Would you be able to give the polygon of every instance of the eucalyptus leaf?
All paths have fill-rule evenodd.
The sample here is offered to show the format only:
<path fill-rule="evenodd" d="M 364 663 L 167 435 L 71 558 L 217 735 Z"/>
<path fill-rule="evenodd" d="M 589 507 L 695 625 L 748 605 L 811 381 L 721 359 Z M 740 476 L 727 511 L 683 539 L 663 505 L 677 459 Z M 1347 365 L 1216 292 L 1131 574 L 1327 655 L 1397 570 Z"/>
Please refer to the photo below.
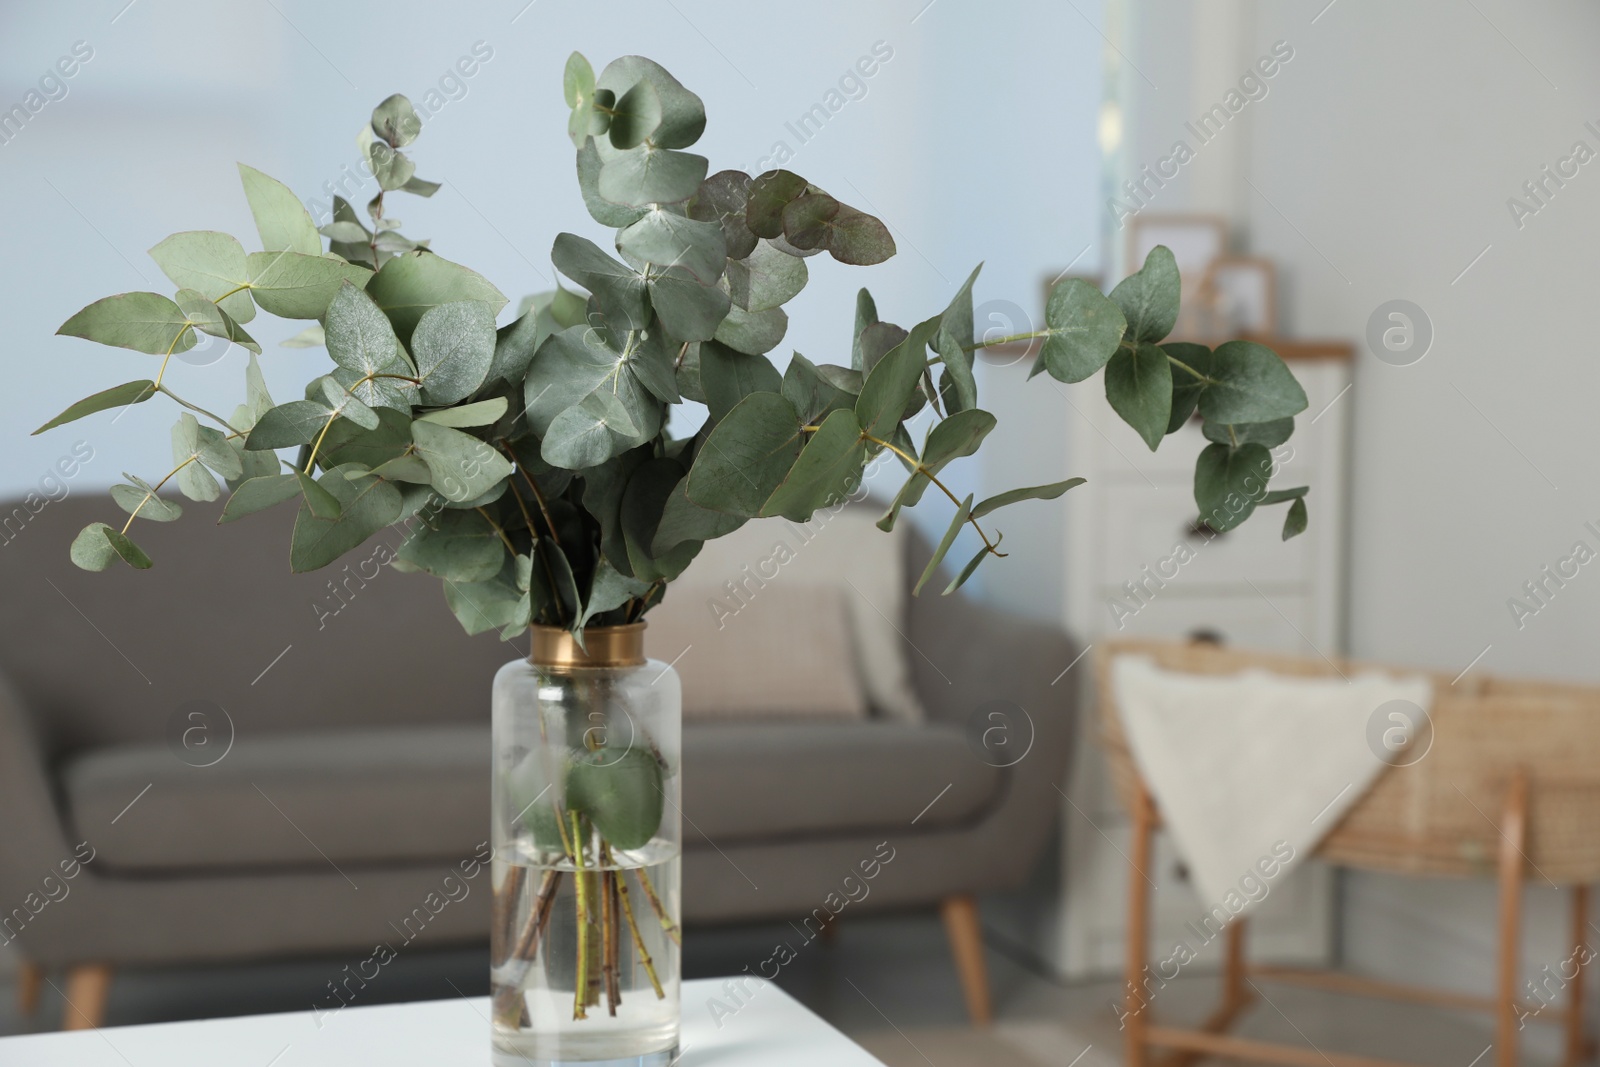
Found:
<path fill-rule="evenodd" d="M 715 340 L 728 347 L 748 355 L 759 355 L 772 350 L 780 344 L 787 331 L 788 319 L 786 312 L 779 306 L 759 312 L 748 312 L 733 304 L 715 332 Z"/>
<path fill-rule="evenodd" d="M 1158 245 L 1150 251 L 1141 270 L 1120 282 L 1111 292 L 1110 299 L 1118 305 L 1126 322 L 1128 340 L 1140 344 L 1159 342 L 1169 334 L 1176 323 L 1180 300 L 1180 277 L 1173 254 L 1164 246 Z"/>
<path fill-rule="evenodd" d="M 149 254 L 170 280 L 180 288 L 195 290 L 211 301 L 220 301 L 218 306 L 237 323 L 250 322 L 255 314 L 255 306 L 247 290 L 250 281 L 244 249 L 237 239 L 228 234 L 214 231 L 188 231 L 171 235 L 149 250 Z"/>
<path fill-rule="evenodd" d="M 1308 524 L 1308 513 L 1306 504 L 1303 498 L 1297 498 L 1293 502 L 1287 512 L 1282 530 L 1281 539 L 1286 541 L 1304 532 Z"/>
<path fill-rule="evenodd" d="M 157 293 L 134 292 L 104 298 L 85 307 L 66 321 L 57 331 L 58 335 L 75 336 L 110 346 L 127 348 L 154 355 L 185 352 L 195 344 L 195 333 L 187 317 L 174 301 Z"/>
<path fill-rule="evenodd" d="M 1280 357 L 1266 346 L 1248 341 L 1229 341 L 1214 351 L 1209 375 L 1213 380 L 1199 395 L 1198 406 L 1203 419 L 1220 423 L 1261 423 L 1289 417 L 1305 410 L 1308 403 L 1304 391 Z"/>
<path fill-rule="evenodd" d="M 715 222 L 721 227 L 728 257 L 739 260 L 749 256 L 756 247 L 757 238 L 750 230 L 745 217 L 749 200 L 751 178 L 740 170 L 725 170 L 712 175 L 702 182 L 689 211 L 690 217 L 703 222 Z"/>
<path fill-rule="evenodd" d="M 783 379 L 772 364 L 764 356 L 741 353 L 717 342 L 708 342 L 700 345 L 700 385 L 713 420 L 720 420 L 749 395 L 759 392 L 781 393 Z"/>
<path fill-rule="evenodd" d="M 552 420 L 544 436 L 541 455 L 547 463 L 571 470 L 580 470 L 600 465 L 622 451 L 617 438 L 635 435 L 639 429 L 617 396 L 603 387 L 586 395 L 580 402 L 564 410 Z"/>
<path fill-rule="evenodd" d="M 149 569 L 152 565 L 150 558 L 121 532 L 103 523 L 93 523 L 83 529 L 72 544 L 70 553 L 73 562 L 82 569 L 93 571 L 102 571 L 108 568 L 112 562 L 119 558 L 135 569 Z"/>
<path fill-rule="evenodd" d="M 594 141 L 586 136 L 577 153 L 576 160 L 577 175 L 581 194 L 587 209 L 594 220 L 602 225 L 619 229 L 630 225 L 649 210 L 648 205 L 638 207 L 613 203 L 600 195 L 599 180 L 603 164 Z"/>
<path fill-rule="evenodd" d="M 502 454 L 474 436 L 449 427 L 419 421 L 412 424 L 412 432 L 417 454 L 428 466 L 433 475 L 432 486 L 446 499 L 453 502 L 462 502 L 481 496 L 512 473 L 512 466 Z"/>
<path fill-rule="evenodd" d="M 1120 417 L 1137 431 L 1153 452 L 1167 432 L 1172 400 L 1172 374 L 1167 355 L 1155 344 L 1140 344 L 1136 350 L 1119 349 L 1105 367 L 1105 387 L 1107 400 Z"/>
<path fill-rule="evenodd" d="M 748 228 L 758 237 L 770 239 L 777 238 L 784 233 L 783 218 L 784 211 L 789 204 L 803 195 L 809 187 L 807 182 L 798 175 L 786 170 L 774 170 L 762 173 L 750 181 L 747 198 L 746 219 Z"/>
<path fill-rule="evenodd" d="M 371 117 L 371 127 L 378 136 L 397 149 L 413 142 L 421 131 L 423 123 L 408 98 L 400 94 L 394 94 L 382 101 L 373 111 Z"/>
<path fill-rule="evenodd" d="M 458 428 L 492 425 L 504 415 L 509 407 L 506 397 L 498 397 L 489 400 L 431 411 L 418 417 L 416 421 Z"/>
<path fill-rule="evenodd" d="M 305 319 L 321 318 L 327 311 L 334 297 L 345 283 L 364 288 L 374 276 L 367 268 L 338 259 L 286 251 L 251 253 L 246 260 L 251 279 L 251 292 L 259 306 L 270 313 L 284 318 Z"/>
<path fill-rule="evenodd" d="M 263 248 L 267 252 L 288 251 L 314 257 L 320 256 L 323 250 L 320 236 L 310 215 L 300 201 L 288 187 L 258 170 L 241 163 L 238 167 L 245 193 L 254 217 Z M 292 315 L 285 317 L 313 317 Z"/>
<path fill-rule="evenodd" d="M 491 580 L 500 573 L 506 557 L 506 550 L 495 530 L 483 516 L 472 510 L 443 509 L 417 521 L 398 553 L 398 558 L 423 571 L 448 581 L 470 583 Z"/>
<path fill-rule="evenodd" d="M 731 302 L 728 294 L 716 285 L 703 284 L 685 268 L 673 267 L 659 273 L 653 273 L 647 283 L 651 302 L 662 325 L 680 342 L 696 342 L 712 339 L 728 312 Z"/>
<path fill-rule="evenodd" d="M 497 338 L 493 311 L 488 303 L 472 300 L 437 305 L 426 311 L 418 322 L 411 340 L 423 402 L 432 405 L 453 404 L 465 398 L 482 384 L 494 359 Z"/>
<path fill-rule="evenodd" d="M 1268 491 L 1261 501 L 1261 505 L 1270 505 L 1303 498 L 1309 491 L 1308 485 L 1294 488 Z"/>
<path fill-rule="evenodd" d="M 341 510 L 337 518 L 318 518 L 307 503 L 303 502 L 291 538 L 290 559 L 292 571 L 301 573 L 327 566 L 397 520 L 401 509 L 401 493 L 391 483 L 368 475 L 349 477 L 342 467 L 321 474 L 317 483 L 337 500 Z"/>
<path fill-rule="evenodd" d="M 418 250 L 398 255 L 386 262 L 366 286 L 367 293 L 389 317 L 400 340 L 408 344 L 421 317 L 432 307 L 463 301 L 481 301 L 489 306 L 491 318 L 498 315 L 507 303 L 506 296 L 479 273 L 425 250 Z"/>
<path fill-rule="evenodd" d="M 1184 366 L 1172 365 L 1173 392 L 1172 405 L 1167 428 L 1167 434 L 1176 433 L 1194 414 L 1200 394 L 1207 386 L 1212 366 L 1212 352 L 1206 345 L 1187 342 L 1166 342 L 1159 347 L 1169 356 L 1169 364 L 1176 360 Z"/>
<path fill-rule="evenodd" d="M 206 334 L 218 337 L 239 345 L 254 354 L 261 353 L 261 346 L 218 306 L 196 290 L 182 288 L 176 295 L 176 301 L 190 323 Z"/>
<path fill-rule="evenodd" d="M 61 413 L 33 431 L 33 436 L 98 412 L 144 402 L 155 394 L 154 381 L 141 379 L 122 384 L 92 395 L 71 405 Z"/>
<path fill-rule="evenodd" d="M 653 135 L 662 122 L 663 114 L 660 97 L 653 85 L 647 80 L 640 80 L 625 92 L 619 95 L 612 109 L 608 132 L 612 146 L 618 149 L 631 149 Z"/>
<path fill-rule="evenodd" d="M 962 527 L 969 519 L 973 499 L 972 495 L 968 495 L 958 507 L 945 533 L 936 547 L 933 554 L 913 588 L 912 595 L 916 596 L 937 571 L 940 564 L 952 546 Z"/>
<path fill-rule="evenodd" d="M 613 848 L 638 849 L 648 844 L 659 829 L 663 813 L 664 795 L 661 768 L 649 751 L 640 746 L 618 752 L 605 748 L 576 756 L 567 776 L 567 801 L 569 809 L 584 814 Z"/>
<path fill-rule="evenodd" d="M 291 348 L 300 348 L 321 347 L 325 345 L 325 331 L 323 325 L 318 323 L 306 328 L 280 343 L 280 347 Z"/>
<path fill-rule="evenodd" d="M 416 370 L 396 336 L 388 318 L 364 291 L 346 282 L 331 301 L 326 316 L 326 343 L 330 357 L 346 374 L 335 374 L 335 379 L 359 401 L 369 407 L 388 407 L 408 414 L 417 399 Z"/>
<path fill-rule="evenodd" d="M 859 487 L 867 455 L 867 445 L 853 411 L 841 408 L 832 412 L 809 438 L 789 473 L 763 506 L 760 513 L 764 516 L 780 515 L 797 522 L 808 522 L 815 511 L 821 507 L 839 504 Z"/>
<path fill-rule="evenodd" d="M 909 336 L 876 363 L 866 377 L 861 393 L 855 404 L 855 414 L 865 433 L 880 439 L 887 439 L 901 420 L 902 414 L 915 391 L 926 365 L 924 343 L 918 336 Z"/>
<path fill-rule="evenodd" d="M 641 56 L 622 56 L 607 65 L 595 81 L 595 88 L 613 93 L 619 102 L 641 82 L 648 82 L 658 98 L 661 116 L 660 122 L 650 135 L 651 142 L 662 148 L 685 148 L 695 143 L 703 132 L 706 119 L 704 106 L 699 96 L 686 88 L 672 75 L 657 63 Z"/>
<path fill-rule="evenodd" d="M 176 501 L 156 495 L 155 489 L 142 479 L 125 472 L 124 476 L 131 484 L 119 484 L 111 486 L 109 493 L 114 501 L 131 515 L 153 521 L 164 522 L 176 521 L 182 515 L 182 506 Z"/>
<path fill-rule="evenodd" d="M 797 295 L 808 282 L 808 270 L 804 261 L 782 252 L 766 241 L 759 241 L 744 259 L 730 260 L 727 264 L 728 291 L 733 301 L 746 311 L 753 313 L 779 307 Z"/>
<path fill-rule="evenodd" d="M 971 510 L 971 518 L 976 519 L 981 518 L 1002 507 L 1025 500 L 1047 500 L 1056 499 L 1072 488 L 1085 483 L 1086 478 L 1076 477 L 1053 483 L 1011 490 L 992 496 L 980 502 Z"/>
<path fill-rule="evenodd" d="M 310 444 L 334 415 L 325 404 L 307 400 L 296 400 L 270 409 L 261 415 L 247 437 L 246 448 L 254 450 L 271 449 Z"/>
<path fill-rule="evenodd" d="M 854 329 L 852 335 L 852 361 L 851 366 L 854 370 L 863 372 L 869 369 L 865 361 L 862 341 L 865 330 L 879 321 L 875 302 L 868 290 L 863 287 L 857 293 Z"/>
<path fill-rule="evenodd" d="M 623 573 L 613 566 L 608 559 L 602 557 L 597 564 L 590 582 L 588 595 L 585 599 L 584 611 L 578 622 L 579 628 L 588 625 L 591 619 L 622 607 L 631 600 L 644 594 L 649 587 L 649 583 Z"/>
<path fill-rule="evenodd" d="M 628 479 L 620 504 L 619 515 L 629 566 L 633 577 L 646 582 L 669 581 L 679 576 L 699 551 L 701 543 L 697 541 L 681 542 L 666 552 L 657 555 L 652 549 L 668 498 L 684 480 L 684 468 L 673 459 L 655 458 L 641 463 Z"/>
<path fill-rule="evenodd" d="M 778 393 L 761 391 L 746 396 L 718 422 L 697 455 L 685 486 L 689 499 L 704 508 L 744 517 L 755 517 L 797 460 L 803 445 L 801 425 L 793 406 Z"/>
<path fill-rule="evenodd" d="M 1203 450 L 1196 463 L 1194 479 L 1194 498 L 1202 520 L 1219 533 L 1235 528 L 1247 519 L 1266 495 L 1266 484 L 1272 473 L 1273 462 L 1267 447 L 1257 444 L 1246 444 L 1236 449 L 1222 444 L 1212 444 Z"/>
<path fill-rule="evenodd" d="M 296 473 L 264 475 L 247 479 L 235 489 L 224 506 L 218 522 L 225 523 L 266 509 L 302 494 Z"/>
<path fill-rule="evenodd" d="M 1127 321 L 1119 305 L 1082 279 L 1072 278 L 1053 286 L 1046 303 L 1046 332 L 1033 373 L 1042 369 L 1058 380 L 1070 384 L 1085 380 L 1103 368 L 1116 352 L 1127 328 Z"/>
<path fill-rule="evenodd" d="M 564 232 L 556 237 L 551 254 L 552 261 L 557 269 L 592 293 L 603 314 L 616 326 L 623 329 L 643 329 L 648 325 L 649 311 L 644 278 L 631 268 L 609 256 L 589 240 Z"/>
<path fill-rule="evenodd" d="M 726 535 L 744 524 L 747 520 L 743 517 L 705 508 L 691 500 L 687 494 L 688 478 L 678 482 L 667 499 L 650 548 L 651 556 L 663 556 L 684 542 L 709 540 Z"/>
<path fill-rule="evenodd" d="M 600 196 L 611 203 L 635 207 L 657 204 L 681 203 L 694 195 L 707 174 L 708 162 L 704 156 L 644 144 L 605 160 L 602 164 L 597 185 Z"/>
<path fill-rule="evenodd" d="M 294 475 L 299 490 L 311 514 L 318 519 L 338 519 L 342 511 L 342 504 L 331 492 L 320 485 L 308 474 L 302 471 L 295 471 Z"/>
<path fill-rule="evenodd" d="M 444 582 L 445 600 L 465 631 L 471 635 L 504 628 L 517 617 L 522 595 L 515 585 L 500 578 L 471 583 L 451 581 Z"/>
<path fill-rule="evenodd" d="M 1288 417 L 1261 423 L 1222 424 L 1206 421 L 1202 428 L 1204 436 L 1211 441 L 1235 446 L 1247 443 L 1257 443 L 1272 449 L 1288 440 L 1294 429 L 1294 418 Z"/>
<path fill-rule="evenodd" d="M 820 369 L 797 351 L 792 356 L 784 373 L 780 391 L 794 406 L 805 424 L 816 424 L 833 411 L 853 408 L 861 384 L 856 383 L 855 392 L 846 391 L 824 377 Z M 844 368 L 831 368 L 836 371 Z"/>
<path fill-rule="evenodd" d="M 726 247 L 720 225 L 701 221 L 655 206 L 617 236 L 618 250 L 661 269 L 682 267 L 704 284 L 712 284 L 722 275 L 726 259 Z"/>

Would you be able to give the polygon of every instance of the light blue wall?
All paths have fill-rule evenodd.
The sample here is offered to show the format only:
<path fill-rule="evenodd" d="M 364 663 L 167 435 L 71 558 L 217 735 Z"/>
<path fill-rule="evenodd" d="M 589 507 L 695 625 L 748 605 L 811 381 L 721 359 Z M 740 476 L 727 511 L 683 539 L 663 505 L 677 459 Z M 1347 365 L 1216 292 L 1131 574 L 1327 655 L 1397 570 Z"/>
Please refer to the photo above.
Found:
<path fill-rule="evenodd" d="M 0 41 L 0 108 L 10 108 L 79 40 L 94 50 L 91 58 L 9 143 L 0 144 L 1 300 L 8 335 L 0 497 L 25 493 L 77 439 L 97 452 L 72 486 L 108 485 L 125 469 L 156 476 L 167 468 L 169 405 L 154 403 L 30 439 L 27 432 L 75 399 L 109 385 L 152 374 L 156 358 L 51 335 L 58 324 L 88 301 L 118 291 L 172 289 L 143 251 L 173 231 L 214 227 L 254 240 L 233 164 L 243 160 L 284 180 L 309 200 L 357 158 L 353 138 L 374 102 L 396 90 L 420 100 L 444 78 L 455 96 L 430 119 L 414 153 L 421 175 L 448 184 L 431 202 L 396 196 L 407 235 L 432 237 L 436 251 L 477 268 L 513 296 L 549 285 L 548 247 L 562 228 L 610 240 L 586 215 L 576 190 L 559 78 L 567 53 L 581 49 L 597 65 L 634 51 L 659 60 L 706 100 L 711 122 L 698 148 L 721 167 L 757 168 L 779 140 L 796 150 L 789 166 L 891 224 L 901 255 L 871 272 L 813 259 L 813 283 L 791 307 L 791 333 L 777 358 L 796 348 L 818 362 L 846 360 L 854 290 L 869 277 L 884 317 L 907 324 L 940 309 L 976 262 L 990 262 L 977 288 L 978 301 L 1005 296 L 1037 315 L 1041 275 L 1064 264 L 1097 236 L 1095 117 L 1100 94 L 1101 38 L 1083 14 L 1098 6 L 1035 3 L 1005 12 L 956 0 L 864 4 L 825 0 L 797 10 L 724 0 L 590 4 L 549 0 L 443 5 L 405 0 L 380 6 L 285 0 L 254 4 L 111 0 L 10 9 Z M 262 318 L 250 329 L 268 347 L 262 366 L 281 401 L 319 371 L 326 355 L 275 347 L 299 326 Z M 878 41 L 893 54 L 812 140 L 802 145 L 786 125 L 823 98 Z M 242 388 L 243 355 L 237 348 L 210 365 L 174 367 L 172 384 L 199 403 L 231 409 Z M 493 55 L 457 87 L 447 79 L 478 42 Z M 978 490 L 976 468 L 954 478 Z M 1098 246 L 1078 266 L 1098 266 Z"/>

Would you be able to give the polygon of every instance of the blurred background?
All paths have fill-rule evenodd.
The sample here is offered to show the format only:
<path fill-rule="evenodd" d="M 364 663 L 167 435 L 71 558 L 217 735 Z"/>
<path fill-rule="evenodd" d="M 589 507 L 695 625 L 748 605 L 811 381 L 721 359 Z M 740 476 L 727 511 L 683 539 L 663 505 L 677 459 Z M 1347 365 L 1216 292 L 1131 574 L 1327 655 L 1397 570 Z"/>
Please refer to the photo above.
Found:
<path fill-rule="evenodd" d="M 995 6 L 961 0 L 821 1 L 781 9 L 716 0 L 506 0 L 472 5 L 96 0 L 0 8 L 0 294 L 8 340 L 0 497 L 62 499 L 167 467 L 166 413 L 152 405 L 30 438 L 43 419 L 99 387 L 149 373 L 148 357 L 51 335 L 67 316 L 103 293 L 170 287 L 144 251 L 175 230 L 254 231 L 234 167 L 241 160 L 286 182 L 323 223 L 331 190 L 362 204 L 377 188 L 359 172 L 355 137 L 377 100 L 401 91 L 424 111 L 417 174 L 445 185 L 431 200 L 406 200 L 405 232 L 484 274 L 512 298 L 551 287 L 550 240 L 563 229 L 607 242 L 578 197 L 559 79 L 566 56 L 650 55 L 706 100 L 711 169 L 789 167 L 889 223 L 900 252 L 869 279 L 884 318 L 913 322 L 941 309 L 977 262 L 978 329 L 1008 336 L 1040 323 L 1047 284 L 1066 274 L 1112 283 L 1130 271 L 1140 238 L 1195 242 L 1195 280 L 1222 285 L 1214 260 L 1237 270 L 1237 300 L 1194 311 L 1228 316 L 1226 327 L 1308 345 L 1317 426 L 1299 463 L 1318 474 L 1303 570 L 1266 586 L 1258 641 L 1301 653 L 1594 682 L 1600 582 L 1580 573 L 1535 599 L 1525 589 L 1581 541 L 1599 545 L 1600 491 L 1590 433 L 1600 373 L 1581 322 L 1597 276 L 1591 238 L 1600 219 L 1600 76 L 1592 60 L 1600 10 L 1577 2 L 1310 0 L 1071 0 Z M 1290 918 L 1313 941 L 1292 951 L 1467 989 L 1489 981 L 1491 885 L 1352 874 L 1319 883 Z M 1067 915 L 1070 839 L 1042 858 L 1032 888 L 984 902 L 996 998 L 1020 1014 L 1003 1062 L 1068 1064 L 1084 1048 L 1027 1028 L 1070 1007 L 1115 1032 L 1105 947 Z M 1039 482 L 1121 465 L 1110 481 L 1153 473 L 1134 433 L 1095 414 L 1097 385 L 1022 384 L 1028 361 L 1021 350 L 989 354 L 978 386 L 1007 417 L 979 460 L 952 469 L 959 492 Z M 1012 557 L 979 573 L 974 595 L 1034 621 L 1071 625 L 1081 645 L 1120 627 L 1108 605 L 1126 577 L 1093 513 L 1117 500 L 1087 493 L 1018 509 L 1004 528 Z M 854 966 L 878 977 L 884 1013 L 905 1027 L 944 1025 L 962 1008 L 933 917 L 877 919 L 825 961 L 808 957 L 789 979 L 807 1001 L 854 1032 L 878 1033 L 886 1020 L 839 982 Z M 114 1005 L 113 1022 L 299 1007 L 327 967 L 240 964 L 193 1001 L 182 976 L 158 975 Z M 859 271 L 816 260 L 784 345 L 818 362 L 846 359 Z M 200 404 L 227 411 L 240 395 L 245 353 L 213 342 L 183 355 L 174 380 Z M 265 377 L 282 399 L 319 371 L 324 352 L 277 347 L 297 325 L 258 319 Z M 439 978 L 482 992 L 482 956 L 441 954 L 379 999 L 452 995 Z M 688 974 L 734 971 L 765 932 L 709 932 L 685 957 Z M 1162 600 L 1216 594 L 1198 614 L 1146 619 L 1146 632 L 1188 633 L 1195 621 L 1226 627 L 1233 593 L 1195 588 Z M 1542 904 L 1531 910 L 1528 960 L 1559 959 L 1566 919 Z M 64 479 L 56 465 L 78 442 L 93 456 Z M 1096 809 L 1062 802 L 1067 823 Z"/>

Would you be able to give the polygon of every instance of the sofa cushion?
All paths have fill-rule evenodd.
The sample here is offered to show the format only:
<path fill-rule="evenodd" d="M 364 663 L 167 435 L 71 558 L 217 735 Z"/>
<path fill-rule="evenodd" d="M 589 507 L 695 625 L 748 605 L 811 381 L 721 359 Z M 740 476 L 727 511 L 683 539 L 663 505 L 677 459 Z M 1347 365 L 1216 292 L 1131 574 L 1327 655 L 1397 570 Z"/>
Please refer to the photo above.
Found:
<path fill-rule="evenodd" d="M 678 590 L 650 614 L 647 643 L 652 656 L 672 662 L 682 681 L 684 721 L 747 719 L 861 720 L 867 717 L 868 703 L 853 657 L 853 629 L 845 593 L 837 587 L 771 584 L 735 618 L 715 618 L 694 590 Z"/>
<path fill-rule="evenodd" d="M 917 832 L 968 823 L 982 817 L 1002 797 L 1004 775 L 978 757 L 958 727 L 869 721 L 850 724 L 764 723 L 699 724 L 684 733 L 683 780 L 686 846 L 757 841 L 769 842 L 860 831 Z"/>
<path fill-rule="evenodd" d="M 237 740 L 226 756 L 210 767 L 190 767 L 164 745 L 134 744 L 93 749 L 72 756 L 61 772 L 70 819 L 78 835 L 92 840 L 106 868 L 145 872 L 271 866 L 316 866 L 431 861 L 447 864 L 469 856 L 489 835 L 490 740 L 488 727 L 443 725 L 285 734 Z"/>
<path fill-rule="evenodd" d="M 668 600 L 697 602 L 710 620 L 731 626 L 777 587 L 821 587 L 838 590 L 852 616 L 854 662 L 872 708 L 884 718 L 907 723 L 921 722 L 926 716 L 912 683 L 908 657 L 915 654 L 904 637 L 909 597 L 906 561 L 909 532 L 904 525 L 887 534 L 875 527 L 876 505 L 868 503 L 820 509 L 809 523 L 799 524 L 780 518 L 753 519 L 728 535 L 707 542 L 693 563 L 670 588 Z"/>

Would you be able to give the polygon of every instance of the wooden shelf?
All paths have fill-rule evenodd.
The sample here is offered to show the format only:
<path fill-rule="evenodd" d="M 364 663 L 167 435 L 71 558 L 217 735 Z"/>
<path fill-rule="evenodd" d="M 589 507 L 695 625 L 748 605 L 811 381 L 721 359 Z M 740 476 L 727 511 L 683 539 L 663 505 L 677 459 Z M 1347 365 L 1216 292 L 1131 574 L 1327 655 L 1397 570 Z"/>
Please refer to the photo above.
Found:
<path fill-rule="evenodd" d="M 1330 340 L 1302 340 L 1289 338 L 1245 335 L 1242 339 L 1254 341 L 1271 348 L 1286 361 L 1338 360 L 1347 361 L 1354 358 L 1354 346 L 1347 342 Z M 1005 366 L 1027 366 L 1029 360 L 1036 354 L 1040 341 L 1035 340 L 991 346 L 978 351 L 985 362 Z"/>

